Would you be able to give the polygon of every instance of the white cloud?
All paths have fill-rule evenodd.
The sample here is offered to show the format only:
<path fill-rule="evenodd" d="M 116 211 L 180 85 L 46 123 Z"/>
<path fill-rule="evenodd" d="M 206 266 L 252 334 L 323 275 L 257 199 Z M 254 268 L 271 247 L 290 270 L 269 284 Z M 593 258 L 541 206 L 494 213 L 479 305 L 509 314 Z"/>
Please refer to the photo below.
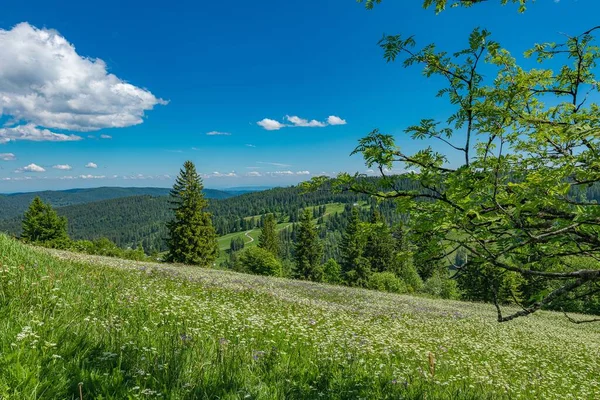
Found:
<path fill-rule="evenodd" d="M 17 181 L 32 180 L 32 177 L 30 176 L 24 176 L 20 177 L 7 177 L 1 179 L 4 181 Z"/>
<path fill-rule="evenodd" d="M 0 153 L 0 160 L 7 161 L 9 161 L 16 160 L 16 156 L 12 153 Z"/>
<path fill-rule="evenodd" d="M 262 127 L 266 130 L 278 130 L 286 126 L 286 125 L 283 124 L 275 120 L 265 118 L 262 120 L 257 122 L 258 125 Z"/>
<path fill-rule="evenodd" d="M 108 72 L 105 62 L 100 59 L 79 56 L 74 46 L 55 30 L 35 28 L 27 23 L 21 23 L 9 30 L 0 30 L 0 108 L 4 114 L 12 116 L 15 121 L 26 121 L 34 126 L 77 131 L 92 131 L 104 128 L 133 126 L 142 123 L 145 111 L 150 110 L 157 104 L 167 104 L 167 102 L 154 96 L 151 92 L 128 83 Z"/>
<path fill-rule="evenodd" d="M 33 163 L 18 169 L 14 172 L 34 172 L 38 173 L 47 171 L 44 168 Z"/>
<path fill-rule="evenodd" d="M 330 125 L 343 125 L 347 124 L 347 121 L 337 116 L 332 115 L 328 117 L 327 122 Z"/>
<path fill-rule="evenodd" d="M 218 171 L 217 171 L 207 174 L 202 174 L 202 178 L 223 178 L 238 177 L 238 175 L 234 171 L 227 173 L 222 173 Z"/>
<path fill-rule="evenodd" d="M 97 164 L 93 163 L 94 162 L 90 162 L 84 166 L 87 168 L 93 168 L 93 169 L 97 168 Z"/>
<path fill-rule="evenodd" d="M 70 165 L 66 164 L 61 164 L 57 165 L 54 165 L 52 168 L 60 170 L 70 170 L 73 168 Z"/>
<path fill-rule="evenodd" d="M 288 164 L 279 163 L 271 162 L 257 162 L 257 164 L 262 164 L 275 166 L 280 167 L 289 167 L 292 165 Z"/>
<path fill-rule="evenodd" d="M 55 142 L 64 141 L 78 141 L 83 139 L 79 136 L 62 134 L 53 132 L 47 129 L 38 128 L 33 124 L 27 124 L 14 127 L 4 128 L 0 128 L 0 143 L 7 143 L 7 142 L 20 140 L 27 141 L 51 141 Z M 0 109 L 1 111 L 2 95 L 0 91 Z M 0 80 L 0 88 L 2 84 Z M 1 65 L 0 67 L 0 74 L 1 72 Z"/>
<path fill-rule="evenodd" d="M 310 175 L 310 172 L 305 170 L 306 171 L 298 171 L 297 170 L 296 175 Z"/>
<path fill-rule="evenodd" d="M 215 131 L 211 131 L 207 133 L 206 134 L 206 135 L 213 136 L 231 136 L 231 133 L 225 132 Z"/>
<path fill-rule="evenodd" d="M 326 122 L 319 121 L 314 119 L 310 120 L 295 116 L 286 115 L 285 119 L 291 124 L 285 124 L 275 120 L 266 118 L 256 123 L 260 126 L 267 130 L 278 130 L 282 128 L 289 127 L 325 127 L 329 125 L 343 125 L 347 123 L 345 120 L 337 116 L 332 115 L 328 117 Z"/>
<path fill-rule="evenodd" d="M 256 145 L 250 144 L 246 144 L 247 147 L 256 148 Z"/>
<path fill-rule="evenodd" d="M 251 177 L 260 177 L 263 175 L 260 172 L 256 171 L 251 171 L 247 173 L 246 176 Z"/>
<path fill-rule="evenodd" d="M 79 175 L 78 178 L 81 179 L 102 179 L 106 177 L 103 175 L 97 175 L 99 176 L 93 175 L 88 174 L 86 175 Z"/>
<path fill-rule="evenodd" d="M 313 120 L 309 121 L 306 119 L 301 118 L 297 116 L 286 116 L 286 119 L 294 125 L 292 126 L 299 127 L 324 127 L 328 124 L 313 119 Z"/>
<path fill-rule="evenodd" d="M 287 170 L 288 171 L 279 171 L 269 172 L 266 174 L 273 176 L 286 176 L 293 175 L 295 174 L 291 171 Z"/>
<path fill-rule="evenodd" d="M 112 139 L 112 136 L 110 135 L 105 134 L 101 134 L 100 137 L 102 139 Z"/>

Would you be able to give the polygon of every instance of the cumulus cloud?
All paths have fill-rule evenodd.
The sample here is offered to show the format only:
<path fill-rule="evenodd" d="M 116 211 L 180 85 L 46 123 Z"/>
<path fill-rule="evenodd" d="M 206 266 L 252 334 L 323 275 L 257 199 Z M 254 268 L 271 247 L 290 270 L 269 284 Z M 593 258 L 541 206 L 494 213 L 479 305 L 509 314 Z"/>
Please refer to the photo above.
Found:
<path fill-rule="evenodd" d="M 47 171 L 44 168 L 33 163 L 18 169 L 14 172 L 34 172 L 39 173 Z"/>
<path fill-rule="evenodd" d="M 9 30 L 0 30 L 0 108 L 5 115 L 10 115 L 14 121 L 24 121 L 33 126 L 76 131 L 92 131 L 104 128 L 125 127 L 143 123 L 144 113 L 157 105 L 167 103 L 147 90 L 133 85 L 108 72 L 105 62 L 100 59 L 81 56 L 76 51 L 75 47 L 56 31 L 49 29 L 39 29 L 26 23 L 21 23 Z"/>
<path fill-rule="evenodd" d="M 97 164 L 93 163 L 94 162 L 90 162 L 86 164 L 85 167 L 88 168 L 93 168 L 93 169 L 97 168 Z"/>
<path fill-rule="evenodd" d="M 266 130 L 278 130 L 285 127 L 286 125 L 279 122 L 275 120 L 267 118 L 265 118 L 262 120 L 257 122 L 258 125 L 262 127 Z"/>
<path fill-rule="evenodd" d="M 211 132 L 207 132 L 206 135 L 211 136 L 231 136 L 231 133 L 226 132 L 214 131 L 209 131 Z"/>
<path fill-rule="evenodd" d="M 105 134 L 101 134 L 100 137 L 102 139 L 112 139 L 112 136 Z"/>
<path fill-rule="evenodd" d="M 310 172 L 305 170 L 306 171 L 298 171 L 297 170 L 296 175 L 310 175 Z"/>
<path fill-rule="evenodd" d="M 246 144 L 247 147 L 256 148 L 256 145 L 250 144 Z"/>
<path fill-rule="evenodd" d="M 54 165 L 52 168 L 60 170 L 70 170 L 73 168 L 70 165 L 66 164 L 57 164 L 59 165 Z"/>
<path fill-rule="evenodd" d="M 9 161 L 16 160 L 16 156 L 12 153 L 0 153 L 0 160 L 7 161 Z"/>
<path fill-rule="evenodd" d="M 301 118 L 297 116 L 289 116 L 289 115 L 285 118 L 296 127 L 324 127 L 328 124 L 313 119 L 313 120 L 309 121 L 306 119 Z"/>
<path fill-rule="evenodd" d="M 263 175 L 260 172 L 256 171 L 251 171 L 247 173 L 246 176 L 251 177 L 260 177 Z"/>
<path fill-rule="evenodd" d="M 0 143 L 6 143 L 12 141 L 51 141 L 55 142 L 70 141 L 78 141 L 82 139 L 80 136 L 74 135 L 69 135 L 53 132 L 47 129 L 39 128 L 30 123 L 31 124 L 22 125 L 14 127 L 0 128 Z M 0 109 L 1 111 L 2 99 L 2 94 L 0 91 Z M 0 87 L 2 86 L 2 82 L 0 80 Z M 2 68 L 0 65 L 0 75 Z"/>
<path fill-rule="evenodd" d="M 329 125 L 343 125 L 347 123 L 345 120 L 337 116 L 330 115 L 325 122 L 316 120 L 315 119 L 309 120 L 298 116 L 294 116 L 286 115 L 285 119 L 289 122 L 288 124 L 282 123 L 276 120 L 265 118 L 262 120 L 257 122 L 257 124 L 267 130 L 278 130 L 287 127 L 325 127 Z"/>
<path fill-rule="evenodd" d="M 328 117 L 327 122 L 330 125 L 343 125 L 347 124 L 347 121 L 337 116 L 332 115 Z"/>

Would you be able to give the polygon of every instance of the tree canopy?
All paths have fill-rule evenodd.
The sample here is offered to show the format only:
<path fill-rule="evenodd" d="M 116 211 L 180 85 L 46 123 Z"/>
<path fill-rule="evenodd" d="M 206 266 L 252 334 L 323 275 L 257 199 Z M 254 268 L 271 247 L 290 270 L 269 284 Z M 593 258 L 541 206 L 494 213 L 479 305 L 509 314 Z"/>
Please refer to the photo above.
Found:
<path fill-rule="evenodd" d="M 562 42 L 538 44 L 524 55 L 539 62 L 536 68 L 526 69 L 484 29 L 474 29 L 462 50 L 451 52 L 438 49 L 434 43 L 418 48 L 415 38 L 398 35 L 386 36 L 379 43 L 387 62 L 402 61 L 405 68 L 420 66 L 426 78 L 439 77 L 446 83 L 437 94 L 447 99 L 455 110 L 444 120 L 424 119 L 404 130 L 414 140 L 438 141 L 438 146 L 424 146 L 413 154 L 398 148 L 394 136 L 374 130 L 361 140 L 352 154 L 362 154 L 367 166 L 377 168 L 384 179 L 374 183 L 361 180 L 359 175 L 340 174 L 333 184 L 339 190 L 350 190 L 396 201 L 399 210 L 410 214 L 411 231 L 429 237 L 421 252 L 433 261 L 447 258 L 459 251 L 466 252 L 468 261 L 457 268 L 457 276 L 466 275 L 481 277 L 479 282 L 495 304 L 500 322 L 528 315 L 546 306 L 558 304 L 571 296 L 584 296 L 600 291 L 600 205 L 586 196 L 586 188 L 600 182 L 600 108 L 593 100 L 598 94 L 597 64 L 600 53 L 594 38 L 596 27 L 574 36 L 566 36 Z M 405 169 L 418 188 L 406 191 L 398 186 L 400 177 L 387 174 L 391 169 Z M 522 309 L 505 316 L 501 306 L 503 298 L 512 298 Z M 447 1 L 424 1 L 424 7 L 435 5 L 438 12 L 444 9 Z M 474 5 L 480 1 L 457 1 L 453 5 Z M 448 161 L 457 156 L 463 161 L 458 163 Z M 368 8 L 380 1 L 367 1 Z M 526 1 L 512 1 L 524 7 Z M 317 185 L 327 179 L 313 180 Z"/>

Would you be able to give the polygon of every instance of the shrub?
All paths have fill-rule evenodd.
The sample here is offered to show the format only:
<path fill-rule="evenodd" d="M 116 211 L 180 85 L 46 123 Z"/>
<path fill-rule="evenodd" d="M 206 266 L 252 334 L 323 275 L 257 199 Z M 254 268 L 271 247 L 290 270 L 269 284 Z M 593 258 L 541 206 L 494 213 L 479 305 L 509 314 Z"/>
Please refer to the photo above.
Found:
<path fill-rule="evenodd" d="M 342 282 L 341 273 L 341 266 L 331 257 L 323 266 L 323 281 L 327 283 L 334 284 L 338 284 Z"/>
<path fill-rule="evenodd" d="M 253 247 L 244 251 L 239 258 L 239 262 L 241 265 L 241 270 L 260 275 L 281 276 L 282 274 L 282 263 L 270 252 L 258 247 Z"/>
<path fill-rule="evenodd" d="M 370 289 L 389 292 L 394 293 L 407 293 L 407 286 L 404 281 L 391 272 L 376 272 L 371 274 L 368 281 L 367 286 Z"/>
<path fill-rule="evenodd" d="M 408 293 L 413 293 L 421 290 L 423 286 L 423 282 L 416 268 L 410 259 L 404 261 L 398 269 L 397 275 L 406 285 Z"/>
<path fill-rule="evenodd" d="M 425 283 L 423 290 L 426 293 L 436 297 L 447 299 L 460 299 L 460 294 L 457 283 L 455 280 L 449 278 L 448 274 L 446 273 L 436 271 Z"/>

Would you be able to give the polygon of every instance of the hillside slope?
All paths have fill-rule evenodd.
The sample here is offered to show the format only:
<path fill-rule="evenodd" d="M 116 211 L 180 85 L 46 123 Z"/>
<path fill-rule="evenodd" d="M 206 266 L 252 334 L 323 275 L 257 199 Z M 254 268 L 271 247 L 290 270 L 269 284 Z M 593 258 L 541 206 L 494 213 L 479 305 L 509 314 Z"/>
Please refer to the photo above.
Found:
<path fill-rule="evenodd" d="M 59 191 L 47 191 L 24 193 L 19 193 L 4 195 L 0 195 L 0 220 L 4 220 L 22 216 L 22 215 L 34 197 L 39 196 L 43 201 L 48 202 L 54 207 L 62 207 L 72 205 L 89 203 L 112 199 L 143 195 L 154 196 L 165 196 L 169 194 L 170 189 L 150 187 L 145 188 L 133 187 L 100 187 L 98 188 L 74 189 Z M 233 194 L 213 189 L 207 189 L 204 191 L 206 198 L 215 198 L 219 199 L 231 197 Z"/>
<path fill-rule="evenodd" d="M 167 237 L 166 223 L 172 216 L 167 197 L 146 195 L 117 198 L 56 208 L 59 215 L 67 217 L 69 234 L 74 239 L 85 239 L 92 240 L 105 236 L 121 247 L 134 246 L 142 242 L 145 249 L 165 250 L 164 238 Z M 255 228 L 258 220 L 249 221 L 247 217 L 260 215 L 272 212 L 289 217 L 304 207 L 329 204 L 335 202 L 351 204 L 367 197 L 348 193 L 336 194 L 326 191 L 314 193 L 302 194 L 301 189 L 296 187 L 270 189 L 263 192 L 253 192 L 223 199 L 210 198 L 215 194 L 212 190 L 205 193 L 210 200 L 208 209 L 213 215 L 213 221 L 218 234 L 224 235 L 234 232 L 243 232 Z M 15 217 L 3 220 L 0 213 L 0 231 L 18 236 L 21 232 L 22 213 Z"/>
<path fill-rule="evenodd" d="M 0 322 L 0 398 L 79 398 L 79 389 L 84 398 L 130 398 L 145 397 L 177 399 L 215 398 L 288 399 L 368 399 L 545 398 L 597 398 L 600 338 L 597 327 L 570 324 L 559 314 L 544 312 L 506 324 L 495 323 L 493 309 L 487 305 L 422 299 L 283 279 L 267 278 L 192 267 L 142 263 L 30 248 L 0 235 Z M 431 352 L 436 361 L 433 377 L 427 360 Z"/>

